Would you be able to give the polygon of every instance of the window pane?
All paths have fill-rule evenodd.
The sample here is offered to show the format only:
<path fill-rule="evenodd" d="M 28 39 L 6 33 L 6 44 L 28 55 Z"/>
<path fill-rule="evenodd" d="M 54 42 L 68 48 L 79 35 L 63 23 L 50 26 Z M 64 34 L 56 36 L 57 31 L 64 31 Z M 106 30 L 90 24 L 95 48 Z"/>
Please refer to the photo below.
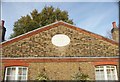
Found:
<path fill-rule="evenodd" d="M 24 76 L 23 75 L 22 80 L 26 80 L 26 76 Z"/>
<path fill-rule="evenodd" d="M 22 80 L 22 76 L 20 76 L 19 75 L 18 80 Z"/>
<path fill-rule="evenodd" d="M 22 75 L 20 76 L 18 76 L 18 80 L 26 80 L 26 76 Z"/>
<path fill-rule="evenodd" d="M 110 74 L 107 74 L 107 78 L 108 80 L 112 80 L 112 78 Z"/>
<path fill-rule="evenodd" d="M 19 67 L 19 68 L 18 72 L 19 70 L 18 80 L 26 80 L 26 73 L 27 75 L 26 71 L 27 73 L 27 68 L 21 67 Z"/>
<path fill-rule="evenodd" d="M 10 76 L 6 76 L 6 80 L 10 80 Z"/>
<path fill-rule="evenodd" d="M 107 67 L 107 76 L 108 80 L 115 80 L 116 79 L 115 70 L 115 69 L 112 65 L 111 68 L 108 69 Z"/>
<path fill-rule="evenodd" d="M 15 68 L 7 68 L 7 71 L 6 80 L 15 80 L 15 76 L 16 70 Z"/>
<path fill-rule="evenodd" d="M 22 75 L 22 68 L 19 68 L 18 73 L 20 75 Z"/>
<path fill-rule="evenodd" d="M 23 75 L 26 75 L 27 71 L 27 69 L 25 68 L 23 68 Z"/>
<path fill-rule="evenodd" d="M 95 73 L 96 77 L 96 80 L 101 80 L 102 79 L 103 81 L 104 77 L 104 70 L 99 68 L 100 69 L 97 69 Z"/>
<path fill-rule="evenodd" d="M 7 75 L 10 75 L 11 68 L 7 68 Z"/>
<path fill-rule="evenodd" d="M 15 76 L 6 76 L 6 80 L 15 80 Z"/>
<path fill-rule="evenodd" d="M 16 69 L 14 68 L 12 68 L 12 72 L 11 70 L 10 75 L 15 75 L 16 71 Z"/>
<path fill-rule="evenodd" d="M 103 66 L 97 66 L 95 72 L 96 70 L 95 74 L 96 76 L 96 80 L 104 80 L 104 71 Z"/>

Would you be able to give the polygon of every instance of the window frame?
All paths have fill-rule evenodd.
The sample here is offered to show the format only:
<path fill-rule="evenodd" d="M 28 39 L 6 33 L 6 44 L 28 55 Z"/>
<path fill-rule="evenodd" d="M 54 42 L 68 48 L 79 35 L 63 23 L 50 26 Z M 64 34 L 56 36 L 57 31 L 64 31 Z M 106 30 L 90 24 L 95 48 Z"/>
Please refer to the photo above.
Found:
<path fill-rule="evenodd" d="M 8 77 L 7 72 L 8 74 L 8 68 L 13 69 L 11 68 L 15 68 L 15 79 L 13 80 L 18 80 L 18 75 L 19 77 L 18 72 L 19 74 L 19 68 L 26 68 L 26 73 L 25 78 L 26 76 L 25 80 L 29 79 L 28 78 L 28 67 L 24 66 L 8 66 L 10 67 L 6 67 L 5 70 L 5 80 L 7 80 L 7 75 Z M 25 75 L 20 75 L 23 76 Z M 21 80 L 23 80 L 22 78 Z"/>
<path fill-rule="evenodd" d="M 95 65 L 95 80 L 99 80 L 96 78 L 97 74 L 96 76 L 96 69 L 100 69 L 99 70 L 102 68 L 96 68 L 97 67 L 102 66 L 103 67 L 104 77 L 103 79 L 106 80 L 110 80 L 108 78 L 107 69 L 111 69 L 112 68 L 107 68 L 107 66 L 113 66 L 114 67 L 115 75 L 114 73 L 115 77 L 115 78 L 113 79 L 118 80 L 117 70 L 117 66 L 115 65 L 97 65 L 96 67 Z M 101 78 L 101 80 L 102 80 L 102 79 Z"/>

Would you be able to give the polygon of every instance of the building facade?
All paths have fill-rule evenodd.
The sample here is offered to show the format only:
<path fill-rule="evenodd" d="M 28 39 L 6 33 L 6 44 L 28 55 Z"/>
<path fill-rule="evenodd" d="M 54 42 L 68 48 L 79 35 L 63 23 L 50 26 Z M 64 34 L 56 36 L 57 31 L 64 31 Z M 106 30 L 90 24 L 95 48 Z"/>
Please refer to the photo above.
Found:
<path fill-rule="evenodd" d="M 8 41 L 3 42 L 2 45 L 2 80 L 35 80 L 39 79 L 60 80 L 90 80 L 118 80 L 119 76 L 119 53 L 118 42 L 109 39 L 99 35 L 85 30 L 72 25 L 62 21 L 59 21 L 54 23 L 32 31 L 14 38 Z"/>

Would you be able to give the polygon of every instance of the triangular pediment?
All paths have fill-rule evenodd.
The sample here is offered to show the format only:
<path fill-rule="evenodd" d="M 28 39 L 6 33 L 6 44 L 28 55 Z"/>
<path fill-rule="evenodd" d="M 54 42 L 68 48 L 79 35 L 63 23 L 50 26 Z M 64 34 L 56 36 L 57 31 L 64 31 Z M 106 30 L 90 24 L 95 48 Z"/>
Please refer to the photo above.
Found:
<path fill-rule="evenodd" d="M 25 34 L 19 36 L 8 41 L 2 43 L 3 48 L 3 52 L 5 52 L 5 56 L 10 55 L 10 53 L 13 57 L 16 54 L 18 54 L 18 56 L 31 56 L 37 57 L 60 56 L 117 56 L 118 54 L 118 43 L 115 42 L 102 36 L 93 33 L 77 27 L 75 26 L 62 21 L 59 21 L 54 23 L 32 31 Z M 62 34 L 67 36 L 71 39 L 70 40 L 69 44 L 66 45 L 61 47 L 57 46 L 52 43 L 52 40 L 53 36 L 58 35 L 58 34 Z M 9 51 L 7 51 L 8 49 L 9 47 Z"/>

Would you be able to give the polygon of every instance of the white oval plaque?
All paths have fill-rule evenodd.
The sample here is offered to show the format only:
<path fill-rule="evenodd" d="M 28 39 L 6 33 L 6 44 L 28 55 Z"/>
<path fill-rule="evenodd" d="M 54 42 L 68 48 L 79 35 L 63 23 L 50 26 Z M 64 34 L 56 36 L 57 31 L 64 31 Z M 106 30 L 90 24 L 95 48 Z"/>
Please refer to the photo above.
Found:
<path fill-rule="evenodd" d="M 52 38 L 52 42 L 55 46 L 59 46 L 60 47 L 68 45 L 70 43 L 70 39 L 67 35 L 61 34 L 56 34 L 58 35 L 54 35 Z"/>

